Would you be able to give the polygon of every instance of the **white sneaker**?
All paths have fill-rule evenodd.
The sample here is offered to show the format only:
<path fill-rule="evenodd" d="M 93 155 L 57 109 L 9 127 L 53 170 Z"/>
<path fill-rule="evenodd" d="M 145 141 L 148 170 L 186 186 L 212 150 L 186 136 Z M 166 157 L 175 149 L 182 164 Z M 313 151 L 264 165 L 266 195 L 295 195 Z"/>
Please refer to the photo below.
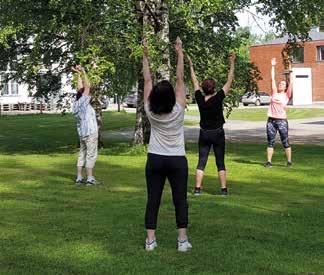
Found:
<path fill-rule="evenodd" d="M 152 251 L 157 247 L 157 243 L 155 239 L 149 243 L 148 242 L 146 239 L 145 246 L 145 250 L 148 251 Z"/>
<path fill-rule="evenodd" d="M 183 241 L 178 240 L 178 251 L 182 252 L 186 252 L 192 248 L 192 246 L 189 242 L 188 239 Z"/>

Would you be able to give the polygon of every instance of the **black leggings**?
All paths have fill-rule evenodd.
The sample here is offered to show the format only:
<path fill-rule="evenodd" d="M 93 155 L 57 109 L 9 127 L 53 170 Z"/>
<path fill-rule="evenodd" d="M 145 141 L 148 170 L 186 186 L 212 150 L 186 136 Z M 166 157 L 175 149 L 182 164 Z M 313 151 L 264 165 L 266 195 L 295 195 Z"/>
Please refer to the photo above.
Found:
<path fill-rule="evenodd" d="M 147 194 L 147 201 L 145 217 L 145 223 L 146 229 L 156 229 L 157 224 L 157 220 L 160 204 L 162 194 L 166 178 L 168 179 L 171 186 L 173 201 L 175 208 L 177 228 L 187 228 L 188 222 L 187 184 L 188 178 L 188 164 L 185 156 L 166 156 L 149 153 L 147 157 L 146 170 Z"/>
<path fill-rule="evenodd" d="M 268 147 L 272 148 L 274 147 L 277 131 L 279 132 L 280 137 L 282 144 L 285 149 L 290 147 L 288 136 L 288 121 L 285 119 L 278 119 L 270 118 L 269 116 L 267 123 L 267 133 Z"/>
<path fill-rule="evenodd" d="M 205 130 L 201 129 L 199 137 L 199 159 L 197 169 L 204 171 L 208 158 L 211 146 L 213 146 L 214 156 L 215 154 L 216 165 L 219 171 L 226 170 L 225 165 L 224 159 L 225 153 L 225 134 L 223 128 L 219 128 L 214 130 Z"/>

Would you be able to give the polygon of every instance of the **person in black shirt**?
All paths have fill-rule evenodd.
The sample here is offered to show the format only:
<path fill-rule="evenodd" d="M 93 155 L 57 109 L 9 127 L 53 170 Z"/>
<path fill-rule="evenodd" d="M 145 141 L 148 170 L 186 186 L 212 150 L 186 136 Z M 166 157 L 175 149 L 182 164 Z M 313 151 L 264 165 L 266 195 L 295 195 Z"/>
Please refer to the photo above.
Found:
<path fill-rule="evenodd" d="M 231 54 L 229 58 L 230 64 L 230 68 L 227 81 L 221 90 L 216 93 L 215 90 L 215 81 L 212 79 L 204 79 L 201 88 L 197 79 L 191 59 L 188 57 L 190 67 L 191 77 L 195 91 L 195 98 L 199 108 L 200 116 L 199 154 L 199 159 L 196 172 L 196 183 L 194 193 L 196 195 L 201 195 L 202 182 L 204 174 L 204 170 L 207 162 L 210 149 L 212 145 L 216 161 L 216 165 L 218 169 L 218 173 L 221 185 L 221 195 L 227 195 L 226 176 L 226 170 L 224 161 L 225 149 L 225 135 L 223 125 L 225 122 L 223 114 L 223 101 L 231 86 L 234 76 L 234 72 L 235 54 Z"/>

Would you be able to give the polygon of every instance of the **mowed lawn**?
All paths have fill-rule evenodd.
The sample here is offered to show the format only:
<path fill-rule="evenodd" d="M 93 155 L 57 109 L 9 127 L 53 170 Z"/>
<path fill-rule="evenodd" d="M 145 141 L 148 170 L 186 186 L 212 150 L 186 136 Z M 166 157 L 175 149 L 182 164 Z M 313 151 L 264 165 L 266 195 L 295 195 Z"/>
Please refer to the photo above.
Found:
<path fill-rule="evenodd" d="M 230 196 L 226 198 L 216 195 L 219 187 L 215 174 L 214 161 L 210 158 L 207 168 L 203 195 L 195 198 L 191 193 L 194 183 L 194 173 L 197 160 L 197 144 L 187 144 L 190 177 L 188 189 L 190 226 L 189 236 L 193 246 L 192 251 L 182 254 L 176 251 L 177 232 L 175 226 L 174 210 L 168 184 L 166 185 L 159 217 L 157 237 L 159 247 L 150 254 L 143 249 L 145 233 L 143 224 L 146 198 L 146 190 L 144 174 L 146 147 L 132 147 L 127 143 L 106 141 L 107 148 L 100 151 L 96 169 L 96 176 L 105 183 L 99 187 L 74 187 L 75 163 L 77 154 L 75 126 L 71 116 L 45 115 L 46 116 L 0 117 L 0 274 L 302 274 L 322 274 L 324 270 L 324 146 L 294 146 L 294 167 L 287 170 L 282 150 L 278 145 L 271 170 L 262 167 L 265 157 L 264 146 L 253 144 L 227 144 L 227 165 Z M 131 126 L 134 122 L 134 116 L 125 114 L 105 113 L 105 126 L 107 130 Z"/>
<path fill-rule="evenodd" d="M 230 115 L 227 119 L 234 120 L 257 121 L 265 121 L 267 118 L 267 108 L 259 108 L 248 107 L 244 108 L 234 108 Z M 298 108 L 288 107 L 287 112 L 288 119 L 303 119 L 319 117 L 324 117 L 324 109 L 316 108 Z M 199 116 L 199 110 L 191 110 L 185 113 L 188 115 Z"/>

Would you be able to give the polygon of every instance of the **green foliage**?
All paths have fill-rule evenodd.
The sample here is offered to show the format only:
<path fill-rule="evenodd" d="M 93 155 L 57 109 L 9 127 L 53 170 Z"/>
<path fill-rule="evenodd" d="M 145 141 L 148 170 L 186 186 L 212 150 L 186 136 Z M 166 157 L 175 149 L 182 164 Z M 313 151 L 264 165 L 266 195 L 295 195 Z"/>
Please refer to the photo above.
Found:
<path fill-rule="evenodd" d="M 70 66 L 79 63 L 86 67 L 93 85 L 100 87 L 102 93 L 126 94 L 137 81 L 141 64 L 141 48 L 140 43 L 143 33 L 149 34 L 151 59 L 153 73 L 168 62 L 163 56 L 171 55 L 171 75 L 174 75 L 175 55 L 171 43 L 167 43 L 156 34 L 163 30 L 164 21 L 158 20 L 152 15 L 148 29 L 143 30 L 142 13 L 136 8 L 139 1 L 119 0 L 72 0 L 67 3 L 65 0 L 37 0 L 33 1 L 13 0 L 1 0 L 0 5 L 0 60 L 2 67 L 9 64 L 12 71 L 10 77 L 29 83 L 30 88 L 39 87 L 39 76 L 40 70 L 45 78 L 49 79 L 54 75 L 58 77 L 69 71 Z M 282 33 L 288 32 L 292 41 L 296 38 L 306 39 L 310 25 L 318 24 L 324 9 L 323 1 L 289 0 L 282 2 L 271 0 L 258 0 L 257 2 L 249 0 L 194 0 L 188 1 L 168 0 L 162 5 L 166 8 L 156 11 L 155 16 L 168 13 L 169 41 L 174 41 L 177 35 L 182 38 L 186 51 L 193 59 L 200 77 L 213 76 L 221 86 L 226 76 L 228 52 L 235 50 L 238 54 L 238 67 L 240 71 L 233 90 L 236 95 L 247 89 L 249 79 L 258 77 L 249 75 L 250 66 L 247 61 L 247 41 L 251 41 L 246 32 L 239 29 L 236 33 L 237 23 L 236 12 L 253 4 L 257 6 L 258 11 L 272 17 L 272 24 Z M 58 87 L 46 86 L 36 95 L 57 94 Z M 152 7 L 161 0 L 146 0 L 145 4 Z"/>

